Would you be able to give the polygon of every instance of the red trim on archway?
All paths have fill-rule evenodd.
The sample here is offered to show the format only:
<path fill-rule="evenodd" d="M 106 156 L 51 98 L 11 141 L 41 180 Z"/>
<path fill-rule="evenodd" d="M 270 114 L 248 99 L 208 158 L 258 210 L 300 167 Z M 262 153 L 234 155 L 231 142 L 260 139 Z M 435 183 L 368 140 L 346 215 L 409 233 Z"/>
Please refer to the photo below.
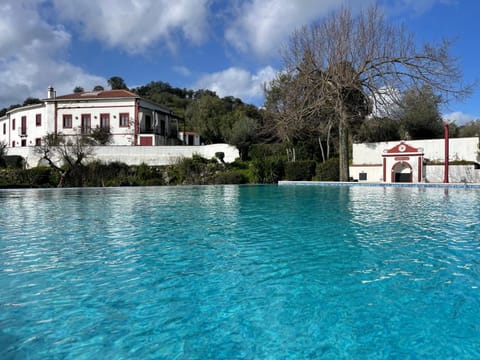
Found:
<path fill-rule="evenodd" d="M 396 172 L 394 170 L 397 165 L 403 164 L 407 166 L 410 170 L 410 183 L 413 182 L 413 177 L 412 179 L 413 173 L 413 169 L 411 165 L 407 162 L 403 161 L 398 161 L 392 166 L 391 171 L 391 182 L 394 183 L 395 183 L 395 174 Z"/>
<path fill-rule="evenodd" d="M 386 159 L 384 156 L 383 161 L 383 182 L 386 182 Z"/>

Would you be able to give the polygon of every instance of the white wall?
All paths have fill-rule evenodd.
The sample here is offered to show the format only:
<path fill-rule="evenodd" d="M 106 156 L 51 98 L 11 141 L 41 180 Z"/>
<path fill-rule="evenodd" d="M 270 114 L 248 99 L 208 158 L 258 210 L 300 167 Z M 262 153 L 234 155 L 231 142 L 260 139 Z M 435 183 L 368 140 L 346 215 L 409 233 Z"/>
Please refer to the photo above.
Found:
<path fill-rule="evenodd" d="M 353 164 L 358 165 L 378 165 L 382 164 L 382 155 L 383 151 L 392 148 L 401 141 L 392 141 L 389 142 L 353 144 Z M 480 162 L 479 147 L 478 149 L 479 137 L 472 137 L 470 138 L 453 138 L 449 140 L 449 160 L 464 160 Z M 409 140 L 404 142 L 414 147 L 424 149 L 424 156 L 427 160 L 444 162 L 444 148 L 445 144 L 443 139 L 437 139 L 433 140 Z"/>
<path fill-rule="evenodd" d="M 230 163 L 240 156 L 237 147 L 226 144 L 213 144 L 202 146 L 96 146 L 92 159 L 99 160 L 105 162 L 114 162 L 118 161 L 131 165 L 140 165 L 142 162 L 153 166 L 157 166 L 173 164 L 178 159 L 184 157 L 191 157 L 196 154 L 208 159 L 214 158 L 216 152 L 222 152 L 225 154 L 224 161 Z M 39 155 L 34 152 L 34 147 L 16 148 L 7 149 L 7 155 L 19 155 L 26 159 L 28 168 L 37 166 L 40 160 Z"/>
<path fill-rule="evenodd" d="M 480 169 L 475 169 L 475 165 L 449 165 L 449 183 L 456 183 L 466 182 L 470 183 L 480 183 Z M 360 182 L 382 182 L 383 174 L 383 168 L 380 164 L 376 166 L 350 166 L 350 176 L 354 179 Z M 443 183 L 444 179 L 444 165 L 426 165 L 424 168 L 424 181 L 430 183 Z M 363 181 L 359 180 L 361 171 L 362 172 L 367 174 L 367 180 Z M 392 175 L 388 172 L 387 175 L 387 183 L 388 181 L 388 177 Z"/>
<path fill-rule="evenodd" d="M 454 183 L 466 182 L 471 183 L 480 183 L 480 169 L 475 169 L 473 165 L 449 165 L 449 182 Z M 433 183 L 442 182 L 444 181 L 444 165 L 427 165 L 425 168 L 425 181 Z"/>
<path fill-rule="evenodd" d="M 365 181 L 359 181 L 361 182 L 383 182 L 383 167 L 380 165 L 376 166 L 350 166 L 350 176 L 354 179 L 358 181 L 362 172 L 367 174 L 367 180 Z"/>
<path fill-rule="evenodd" d="M 107 162 L 119 161 L 131 165 L 139 164 L 143 162 L 147 164 L 156 166 L 172 164 L 179 158 L 192 157 L 192 155 L 197 154 L 205 158 L 210 159 L 214 157 L 216 152 L 223 152 L 225 155 L 224 161 L 228 163 L 232 162 L 239 157 L 238 148 L 225 144 L 211 144 L 213 145 L 197 146 L 129 146 L 124 147 L 118 146 L 104 146 L 95 148 L 95 158 L 102 161 Z"/>

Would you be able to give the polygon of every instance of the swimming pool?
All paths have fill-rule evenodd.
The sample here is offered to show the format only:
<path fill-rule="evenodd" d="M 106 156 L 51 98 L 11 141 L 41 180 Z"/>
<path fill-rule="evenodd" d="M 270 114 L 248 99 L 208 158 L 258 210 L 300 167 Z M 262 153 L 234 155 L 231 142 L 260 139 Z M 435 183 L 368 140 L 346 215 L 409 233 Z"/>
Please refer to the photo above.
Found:
<path fill-rule="evenodd" d="M 405 358 L 479 358 L 480 350 L 480 196 L 479 190 L 359 187 L 206 186 L 202 187 L 180 187 L 13 190 L 0 191 L 0 358 L 125 359 L 208 359 Z"/>

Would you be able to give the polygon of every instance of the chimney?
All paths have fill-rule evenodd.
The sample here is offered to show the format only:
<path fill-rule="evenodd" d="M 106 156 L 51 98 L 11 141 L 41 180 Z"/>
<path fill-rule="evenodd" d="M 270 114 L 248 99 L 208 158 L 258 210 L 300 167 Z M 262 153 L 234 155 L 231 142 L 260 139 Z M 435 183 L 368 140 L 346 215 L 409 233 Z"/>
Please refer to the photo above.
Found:
<path fill-rule="evenodd" d="M 56 97 L 56 96 L 53 86 L 49 86 L 48 89 L 47 97 L 48 99 L 52 99 Z"/>

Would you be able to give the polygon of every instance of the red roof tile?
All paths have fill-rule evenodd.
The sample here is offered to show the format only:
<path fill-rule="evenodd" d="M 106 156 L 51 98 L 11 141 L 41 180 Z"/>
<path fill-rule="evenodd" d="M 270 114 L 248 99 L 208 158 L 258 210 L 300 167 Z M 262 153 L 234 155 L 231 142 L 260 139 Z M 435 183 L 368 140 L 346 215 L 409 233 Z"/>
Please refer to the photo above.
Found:
<path fill-rule="evenodd" d="M 101 91 L 90 91 L 78 93 L 69 94 L 55 97 L 58 100 L 75 100 L 88 99 L 111 98 L 138 98 L 139 96 L 127 90 L 105 90 Z"/>

